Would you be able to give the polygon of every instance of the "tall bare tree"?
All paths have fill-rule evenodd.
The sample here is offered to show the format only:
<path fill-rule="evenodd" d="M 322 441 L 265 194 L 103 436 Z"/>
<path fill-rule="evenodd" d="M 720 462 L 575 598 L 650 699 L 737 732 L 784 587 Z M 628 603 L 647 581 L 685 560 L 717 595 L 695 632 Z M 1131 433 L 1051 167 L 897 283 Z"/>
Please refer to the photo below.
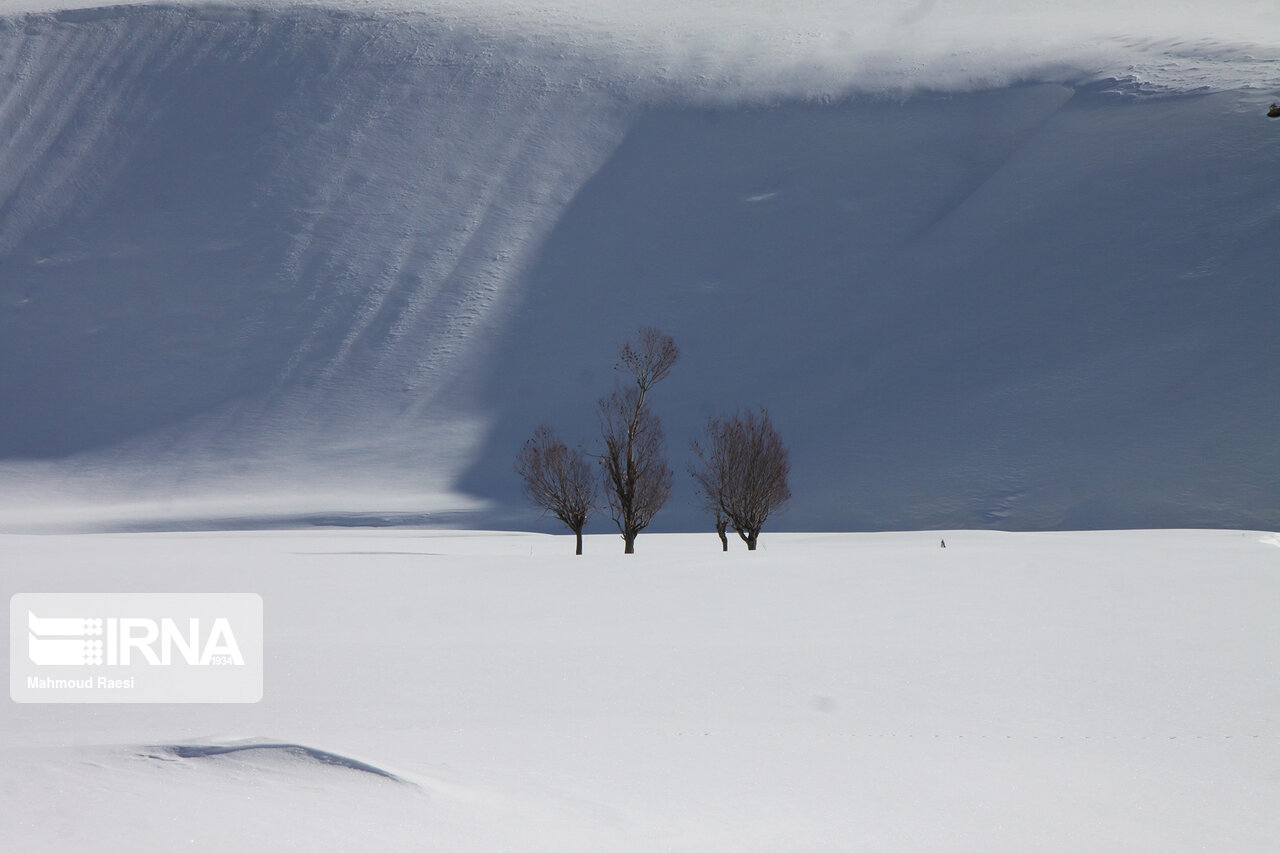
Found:
<path fill-rule="evenodd" d="M 761 409 L 758 414 L 752 411 L 709 420 L 706 431 L 708 445 L 705 450 L 696 440 L 692 445 L 697 461 L 691 471 L 706 506 L 714 512 L 722 545 L 727 551 L 727 539 L 722 526 L 726 518 L 750 550 L 756 550 L 760 531 L 770 515 L 790 497 L 788 452 L 765 410 Z"/>
<path fill-rule="evenodd" d="M 669 498 L 673 477 L 665 455 L 664 436 L 660 420 L 649 407 L 646 397 L 653 386 L 668 376 L 679 355 L 679 350 L 671 336 L 653 328 L 641 328 L 635 342 L 627 342 L 620 347 L 616 370 L 631 375 L 634 387 L 619 387 L 598 402 L 604 448 L 600 460 L 605 472 L 607 500 L 614 520 L 624 540 L 624 553 L 633 554 L 635 539 Z"/>
<path fill-rule="evenodd" d="M 544 424 L 538 427 L 516 456 L 515 469 L 521 479 L 523 492 L 530 501 L 558 519 L 571 529 L 576 537 L 576 554 L 580 556 L 583 552 L 582 531 L 595 505 L 597 494 L 597 481 L 593 467 L 586 453 L 580 448 L 570 449 L 558 437 L 550 426 Z"/>

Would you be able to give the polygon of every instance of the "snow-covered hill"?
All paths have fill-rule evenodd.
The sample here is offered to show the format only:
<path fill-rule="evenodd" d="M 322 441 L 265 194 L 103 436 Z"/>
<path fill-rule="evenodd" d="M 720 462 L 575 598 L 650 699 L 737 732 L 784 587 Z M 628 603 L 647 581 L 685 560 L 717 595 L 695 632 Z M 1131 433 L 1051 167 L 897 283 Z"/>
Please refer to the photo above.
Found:
<path fill-rule="evenodd" d="M 0 26 L 0 310 L 0 524 L 21 528 L 38 522 L 410 513 L 471 523 L 530 525 L 509 469 L 514 450 L 541 419 L 589 442 L 616 344 L 644 323 L 674 333 L 686 355 L 657 397 L 677 467 L 707 415 L 725 408 L 766 404 L 793 447 L 795 503 L 781 523 L 794 528 L 1180 526 L 1280 525 L 1280 371 L 1276 371 L 1274 238 L 1280 225 L 1280 124 L 1262 116 L 1280 92 L 1279 14 L 1270 4 L 1238 2 L 1230 15 L 1195 4 L 1034 4 L 1003 14 L 998 3 L 816 4 L 792 17 L 767 4 L 682 3 L 645 12 L 570 1 L 533 4 L 146 6 L 42 12 L 38 3 L 4 4 Z M 675 530 L 701 525 L 686 488 L 659 523 Z"/>

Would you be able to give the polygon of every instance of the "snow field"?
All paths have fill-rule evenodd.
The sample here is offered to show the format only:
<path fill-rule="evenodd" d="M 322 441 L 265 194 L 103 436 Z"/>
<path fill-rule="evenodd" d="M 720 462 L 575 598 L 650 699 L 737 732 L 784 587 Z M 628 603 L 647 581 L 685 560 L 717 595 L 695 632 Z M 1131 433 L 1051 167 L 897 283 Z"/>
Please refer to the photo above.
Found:
<path fill-rule="evenodd" d="M 0 837 L 5 847 L 56 850 L 89 835 L 111 839 L 106 850 L 191 842 L 209 849 L 359 849 L 429 845 L 441 849 L 830 850 L 861 846 L 890 850 L 1264 850 L 1275 833 L 1279 633 L 1274 620 L 1280 553 L 1261 532 L 1207 531 L 1060 533 L 767 534 L 760 552 L 720 554 L 714 535 L 641 535 L 636 557 L 624 560 L 616 537 L 588 537 L 586 557 L 572 558 L 567 538 L 519 534 L 313 530 L 254 533 L 4 536 L 8 591 L 225 589 L 263 595 L 268 652 L 265 699 L 245 706 L 4 706 L 0 720 L 8 808 Z M 361 761 L 406 779 L 410 785 L 275 750 L 169 760 L 145 757 L 156 745 L 236 741 L 246 737 L 301 744 Z"/>

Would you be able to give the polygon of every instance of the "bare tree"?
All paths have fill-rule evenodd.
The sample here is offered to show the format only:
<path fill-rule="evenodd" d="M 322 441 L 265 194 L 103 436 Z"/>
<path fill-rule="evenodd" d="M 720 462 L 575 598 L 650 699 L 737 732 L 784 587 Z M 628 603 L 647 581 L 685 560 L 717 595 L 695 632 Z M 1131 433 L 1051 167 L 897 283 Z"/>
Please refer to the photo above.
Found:
<path fill-rule="evenodd" d="M 576 537 L 576 555 L 583 554 L 582 531 L 595 504 L 597 493 L 597 480 L 587 454 L 580 448 L 570 450 L 558 437 L 550 426 L 544 424 L 536 429 L 532 437 L 525 442 L 515 461 L 515 469 L 521 479 L 523 492 L 529 500 L 557 518 L 572 530 Z"/>
<path fill-rule="evenodd" d="M 752 412 L 709 420 L 707 427 L 708 448 L 704 449 L 696 440 L 692 445 L 698 464 L 690 469 L 707 506 L 714 512 L 723 547 L 727 550 L 727 539 L 721 526 L 726 518 L 750 550 L 756 549 L 760 532 L 767 518 L 790 497 L 788 452 L 772 424 L 767 411 L 762 408 L 758 413 Z"/>
<path fill-rule="evenodd" d="M 673 477 L 665 455 L 663 430 L 659 419 L 648 406 L 647 396 L 652 387 L 667 376 L 679 356 L 679 350 L 671 337 L 654 328 L 642 328 L 635 343 L 627 342 L 620 349 L 616 370 L 629 374 L 635 382 L 634 387 L 618 388 L 599 401 L 599 409 L 604 447 L 600 460 L 605 472 L 608 502 L 615 522 L 624 540 L 624 553 L 633 554 L 635 539 L 669 498 Z"/>

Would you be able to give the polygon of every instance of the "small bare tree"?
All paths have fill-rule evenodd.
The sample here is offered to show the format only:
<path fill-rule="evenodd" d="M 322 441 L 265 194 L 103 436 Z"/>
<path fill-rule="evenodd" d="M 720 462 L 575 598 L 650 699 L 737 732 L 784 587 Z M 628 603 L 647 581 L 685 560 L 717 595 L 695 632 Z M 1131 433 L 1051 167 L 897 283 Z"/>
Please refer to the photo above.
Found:
<path fill-rule="evenodd" d="M 599 401 L 599 409 L 604 447 L 600 460 L 605 472 L 607 499 L 615 522 L 624 540 L 624 553 L 633 554 L 635 539 L 669 498 L 673 477 L 665 455 L 663 430 L 659 419 L 648 406 L 647 396 L 652 387 L 667 376 L 680 353 L 672 337 L 654 328 L 642 328 L 635 343 L 627 342 L 620 349 L 616 370 L 629 374 L 635 382 L 634 387 L 618 388 Z"/>
<path fill-rule="evenodd" d="M 691 446 L 698 461 L 691 471 L 706 506 L 714 512 L 723 548 L 727 551 L 727 540 L 722 527 L 726 518 L 750 550 L 756 550 L 760 531 L 770 515 L 790 497 L 788 452 L 772 424 L 767 411 L 762 408 L 758 413 L 752 412 L 709 420 L 707 427 L 708 448 L 704 449 L 696 440 Z"/>
<path fill-rule="evenodd" d="M 515 461 L 515 469 L 521 479 L 523 492 L 530 501 L 558 519 L 571 529 L 576 537 L 576 555 L 583 554 L 582 531 L 595 505 L 597 494 L 597 480 L 587 454 L 580 448 L 571 450 L 558 437 L 550 426 L 544 424 L 536 429 L 532 437 L 525 442 Z"/>

